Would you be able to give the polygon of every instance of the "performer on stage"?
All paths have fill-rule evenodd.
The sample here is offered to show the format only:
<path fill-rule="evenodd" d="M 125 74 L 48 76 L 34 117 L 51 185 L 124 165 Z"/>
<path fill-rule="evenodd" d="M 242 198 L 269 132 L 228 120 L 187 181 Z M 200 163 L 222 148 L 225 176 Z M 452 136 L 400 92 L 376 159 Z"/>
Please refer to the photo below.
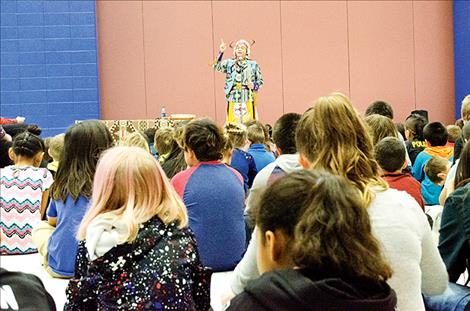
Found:
<path fill-rule="evenodd" d="M 218 71 L 226 74 L 225 85 L 224 90 L 228 104 L 227 107 L 227 122 L 237 122 L 242 123 L 258 119 L 256 108 L 256 93 L 263 84 L 263 80 L 259 65 L 255 61 L 250 59 L 250 44 L 245 40 L 240 40 L 236 42 L 233 51 L 233 58 L 222 60 L 223 54 L 228 45 L 222 40 L 219 49 L 219 55 L 213 67 Z"/>

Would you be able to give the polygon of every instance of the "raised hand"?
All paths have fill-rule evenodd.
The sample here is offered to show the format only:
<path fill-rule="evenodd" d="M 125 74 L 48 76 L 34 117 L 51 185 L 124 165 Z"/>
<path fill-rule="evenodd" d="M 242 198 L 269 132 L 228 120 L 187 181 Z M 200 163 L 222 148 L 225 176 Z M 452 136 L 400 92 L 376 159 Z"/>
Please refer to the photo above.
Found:
<path fill-rule="evenodd" d="M 227 46 L 227 44 L 222 40 L 224 39 L 221 39 L 221 43 L 219 47 L 219 51 L 222 53 L 226 50 Z"/>

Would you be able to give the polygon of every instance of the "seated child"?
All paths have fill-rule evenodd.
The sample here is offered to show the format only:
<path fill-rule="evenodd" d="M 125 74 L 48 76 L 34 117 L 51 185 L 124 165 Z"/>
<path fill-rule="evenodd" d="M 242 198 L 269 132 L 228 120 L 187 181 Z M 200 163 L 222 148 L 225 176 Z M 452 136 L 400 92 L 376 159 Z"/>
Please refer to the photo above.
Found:
<path fill-rule="evenodd" d="M 62 154 L 64 146 L 64 138 L 65 134 L 59 134 L 49 139 L 49 144 L 48 153 L 52 159 L 52 162 L 48 163 L 47 168 L 51 173 L 54 177 L 58 169 L 59 163 L 60 158 Z"/>
<path fill-rule="evenodd" d="M 405 122 L 405 129 L 406 147 L 412 164 L 414 164 L 416 158 L 419 153 L 425 149 L 426 145 L 423 135 L 423 131 L 424 127 L 427 123 L 426 119 L 422 116 L 418 114 L 412 114 L 408 116 Z"/>
<path fill-rule="evenodd" d="M 174 136 L 175 129 L 169 127 L 167 128 L 161 128 L 156 131 L 154 139 L 154 146 L 159 156 L 158 160 L 162 164 L 169 158 L 172 148 L 174 140 L 173 136 Z"/>
<path fill-rule="evenodd" d="M 230 123 L 225 126 L 225 132 L 229 139 L 232 143 L 234 149 L 232 153 L 231 166 L 239 172 L 242 176 L 244 180 L 244 188 L 246 193 L 251 188 L 254 179 L 257 173 L 256 165 L 254 159 L 252 155 L 245 151 L 249 144 L 247 137 L 246 127 L 242 124 L 236 123 Z"/>
<path fill-rule="evenodd" d="M 446 127 L 448 134 L 448 145 L 452 147 L 453 148 L 457 139 L 461 136 L 462 132 L 462 130 L 459 126 L 455 125 L 449 125 Z"/>
<path fill-rule="evenodd" d="M 196 119 L 188 123 L 184 128 L 183 141 L 184 157 L 189 168 L 177 174 L 172 178 L 171 182 L 187 207 L 189 218 L 189 226 L 194 233 L 197 241 L 203 264 L 215 271 L 225 271 L 233 269 L 241 259 L 245 251 L 245 238 L 244 205 L 245 193 L 243 187 L 243 177 L 234 169 L 221 162 L 223 149 L 225 144 L 222 130 L 212 121 L 208 119 Z"/>
<path fill-rule="evenodd" d="M 200 262 L 197 245 L 193 235 L 187 227 L 188 219 L 185 207 L 171 186 L 158 163 L 151 154 L 137 147 L 115 147 L 105 152 L 98 163 L 93 184 L 93 198 L 89 209 L 81 222 L 77 235 L 79 243 L 75 275 L 70 281 L 66 290 L 67 300 L 64 310 L 206 310 L 210 307 L 210 272 L 206 271 Z"/>
<path fill-rule="evenodd" d="M 188 167 L 185 161 L 184 152 L 181 146 L 182 142 L 182 137 L 184 128 L 181 126 L 178 127 L 169 131 L 170 137 L 165 137 L 166 134 L 162 135 L 158 134 L 158 131 L 155 138 L 157 151 L 160 150 L 164 151 L 169 150 L 159 157 L 160 165 L 161 163 L 162 168 L 169 179 L 173 178 L 175 175 L 184 170 Z M 161 138 L 163 142 L 160 140 Z"/>
<path fill-rule="evenodd" d="M 386 137 L 398 137 L 398 132 L 396 129 L 395 125 L 391 119 L 387 117 L 380 115 L 376 114 L 372 114 L 365 118 L 365 122 L 368 126 L 369 133 L 373 140 L 374 145 L 378 143 L 381 140 Z"/>
<path fill-rule="evenodd" d="M 150 153 L 150 148 L 147 141 L 146 137 L 142 133 L 138 132 L 133 132 L 125 137 L 121 144 L 123 146 L 133 146 L 141 148 Z"/>
<path fill-rule="evenodd" d="M 253 156 L 255 162 L 256 168 L 258 172 L 262 170 L 265 166 L 271 163 L 276 159 L 271 151 L 267 151 L 265 143 L 266 143 L 266 137 L 264 127 L 261 123 L 256 121 L 249 125 L 247 129 L 247 137 L 250 143 L 250 146 L 247 152 Z"/>
<path fill-rule="evenodd" d="M 12 147 L 9 150 L 10 157 L 14 161 L 14 165 L 0 169 L 0 227 L 1 231 L 0 236 L 0 255 L 24 254 L 38 252 L 32 240 L 32 228 L 41 221 L 46 209 L 48 198 L 49 189 L 53 182 L 53 178 L 50 172 L 44 168 L 38 168 L 41 162 L 44 154 L 44 144 L 41 138 L 29 132 L 23 132 L 14 138 Z"/>
<path fill-rule="evenodd" d="M 424 168 L 428 160 L 434 156 L 439 156 L 444 158 L 449 161 L 453 161 L 453 147 L 447 146 L 447 142 L 448 134 L 446 128 L 442 123 L 438 122 L 433 122 L 426 125 L 423 130 L 423 135 L 427 146 L 424 150 L 419 153 L 413 165 L 412 171 L 413 177 L 417 179 L 420 183 L 424 180 L 426 176 L 424 172 Z"/>
<path fill-rule="evenodd" d="M 426 177 L 421 183 L 421 189 L 424 200 L 426 205 L 439 205 L 439 197 L 447 176 L 448 171 L 449 171 L 452 163 L 444 158 L 438 156 L 434 156 L 428 160 L 425 166 L 425 171 Z"/>
<path fill-rule="evenodd" d="M 413 197 L 419 204 L 424 212 L 424 203 L 421 192 L 421 184 L 408 173 L 403 173 L 403 169 L 406 168 L 407 164 L 405 156 L 406 150 L 402 143 L 398 138 L 392 137 L 383 138 L 378 144 L 375 145 L 375 157 L 382 170 L 381 177 L 388 183 L 390 187 L 398 190 L 405 191 Z"/>
<path fill-rule="evenodd" d="M 380 244 L 372 234 L 370 222 L 366 207 L 357 190 L 343 178 L 324 172 L 301 170 L 282 177 L 273 183 L 262 195 L 255 209 L 258 240 L 258 254 L 257 263 L 261 276 L 249 283 L 243 292 L 231 300 L 228 310 L 394 310 L 397 300 L 394 292 L 385 281 L 393 274 L 382 253 Z"/>

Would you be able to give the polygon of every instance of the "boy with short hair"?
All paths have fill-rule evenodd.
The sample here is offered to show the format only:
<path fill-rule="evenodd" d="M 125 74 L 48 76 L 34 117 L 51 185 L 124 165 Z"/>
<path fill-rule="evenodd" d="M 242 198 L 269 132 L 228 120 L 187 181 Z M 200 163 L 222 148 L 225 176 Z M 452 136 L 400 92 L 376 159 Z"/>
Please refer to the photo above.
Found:
<path fill-rule="evenodd" d="M 251 144 L 247 152 L 253 156 L 256 166 L 258 172 L 262 170 L 266 166 L 272 162 L 276 159 L 272 153 L 267 151 L 265 145 L 266 139 L 264 127 L 260 122 L 256 121 L 247 127 L 247 137 Z"/>
<path fill-rule="evenodd" d="M 449 161 L 453 161 L 453 148 L 447 145 L 447 141 L 448 135 L 446 127 L 442 123 L 438 122 L 433 122 L 426 125 L 423 130 L 423 134 L 427 147 L 423 151 L 419 153 L 413 165 L 412 173 L 415 178 L 420 182 L 427 178 L 424 172 L 424 168 L 427 162 L 434 156 L 439 156 L 444 158 Z M 427 184 L 431 181 L 426 181 Z"/>
<path fill-rule="evenodd" d="M 439 205 L 439 197 L 447 176 L 448 171 L 450 170 L 451 164 L 448 160 L 442 157 L 438 156 L 433 156 L 426 164 L 424 170 L 427 178 L 425 178 L 421 184 L 421 191 L 423 195 L 426 205 Z"/>
<path fill-rule="evenodd" d="M 419 204 L 424 212 L 424 203 L 421 191 L 421 184 L 413 178 L 410 174 L 401 172 L 407 165 L 405 154 L 406 154 L 406 150 L 402 143 L 398 138 L 392 137 L 386 137 L 377 143 L 375 147 L 375 157 L 382 170 L 382 178 L 388 183 L 390 187 L 398 190 L 405 191 L 413 197 Z"/>
<path fill-rule="evenodd" d="M 458 126 L 456 125 L 449 125 L 447 126 L 448 136 L 448 145 L 452 147 L 454 147 L 456 140 L 460 137 L 462 133 L 462 129 Z"/>

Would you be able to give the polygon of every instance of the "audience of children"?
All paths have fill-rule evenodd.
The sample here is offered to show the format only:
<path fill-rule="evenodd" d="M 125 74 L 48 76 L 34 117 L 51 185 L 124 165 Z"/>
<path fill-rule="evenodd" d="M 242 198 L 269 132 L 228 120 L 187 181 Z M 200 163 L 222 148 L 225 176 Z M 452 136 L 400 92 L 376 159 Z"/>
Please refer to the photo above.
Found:
<path fill-rule="evenodd" d="M 63 152 L 64 146 L 64 134 L 58 134 L 50 139 L 49 141 L 49 145 L 47 151 L 52 161 L 47 164 L 47 168 L 51 173 L 54 177 L 59 167 L 59 162 Z"/>
<path fill-rule="evenodd" d="M 394 292 L 385 281 L 391 277 L 392 271 L 383 255 L 379 241 L 373 236 L 369 216 L 358 191 L 343 178 L 329 174 L 306 170 L 301 170 L 280 178 L 265 190 L 255 208 L 257 228 L 258 268 L 262 276 L 247 285 L 243 292 L 231 300 L 228 310 L 394 310 L 397 302 Z"/>
<path fill-rule="evenodd" d="M 121 145 L 141 147 L 116 147 L 102 153 L 112 145 L 112 138 L 105 125 L 98 121 L 85 121 L 72 126 L 63 134 L 50 139 L 49 152 L 53 160 L 47 167 L 56 172 L 55 183 L 46 169 L 43 176 L 28 177 L 24 171 L 42 172 L 37 162 L 46 149 L 39 137 L 27 132 L 15 135 L 10 153 L 15 165 L 1 169 L 1 254 L 29 253 L 38 250 L 46 270 L 53 277 L 72 278 L 67 289 L 66 310 L 115 308 L 120 309 L 209 309 L 210 271 L 234 270 L 230 283 L 232 300 L 228 309 L 280 310 L 307 307 L 312 310 L 394 310 L 425 310 L 422 295 L 440 295 L 447 287 L 447 272 L 454 283 L 465 269 L 470 250 L 466 236 L 466 210 L 470 176 L 470 147 L 465 144 L 460 161 L 449 171 L 454 152 L 470 138 L 470 122 L 461 130 L 456 126 L 445 127 L 439 121 L 427 124 L 427 119 L 413 112 L 404 123 L 405 144 L 394 123 L 392 106 L 382 101 L 371 103 L 363 120 L 344 94 L 334 93 L 318 99 L 302 116 L 295 113 L 285 114 L 275 123 L 270 144 L 267 129 L 259 122 L 226 125 L 225 133 L 210 119 L 196 119 L 181 127 L 157 130 L 153 141 L 161 166 L 150 154 L 149 142 L 138 131 L 128 136 Z M 442 217 L 438 252 L 424 212 L 424 205 L 438 205 L 442 187 L 447 180 L 440 202 L 448 196 Z M 7 202 L 36 201 L 30 218 L 21 221 Z M 10 191 L 13 186 L 21 190 L 25 179 L 36 180 L 34 199 Z M 256 222 L 251 241 L 245 239 L 252 231 L 245 232 L 244 210 Z M 41 223 L 40 216 L 45 207 L 49 186 L 52 190 L 47 222 Z M 462 103 L 462 119 L 470 120 L 470 95 Z M 408 152 L 413 162 L 413 176 L 406 173 Z M 27 148 L 19 148 L 25 135 L 31 141 Z M 0 127 L 2 149 L 9 146 Z"/>
<path fill-rule="evenodd" d="M 53 178 L 50 172 L 44 168 L 38 168 L 41 162 L 44 154 L 44 143 L 41 138 L 29 132 L 23 132 L 14 138 L 12 146 L 9 150 L 9 155 L 15 164 L 0 169 L 0 255 L 6 255 L 25 254 L 38 252 L 32 240 L 32 228 L 40 222 L 45 212 L 49 194 L 49 189 L 53 182 Z"/>
<path fill-rule="evenodd" d="M 189 122 L 184 128 L 183 139 L 184 157 L 189 168 L 177 174 L 172 178 L 171 182 L 177 192 L 183 200 L 187 208 L 189 219 L 189 226 L 195 235 L 203 264 L 211 268 L 215 271 L 224 271 L 233 269 L 242 257 L 245 250 L 245 243 L 244 204 L 245 195 L 242 176 L 234 169 L 221 162 L 223 149 L 225 144 L 222 130 L 212 121 L 208 119 L 198 119 Z"/>
<path fill-rule="evenodd" d="M 426 124 L 427 124 L 427 120 L 422 116 L 418 114 L 411 114 L 406 118 L 405 125 L 406 148 L 410 158 L 412 164 L 414 164 L 416 158 L 418 154 L 426 148 L 426 143 L 423 134 L 423 130 Z"/>
<path fill-rule="evenodd" d="M 51 200 L 47 212 L 48 220 L 35 227 L 33 231 L 33 240 L 38 249 L 43 264 L 47 272 L 53 277 L 66 278 L 74 276 L 75 258 L 77 253 L 78 243 L 75 237 L 76 230 L 87 210 L 92 192 L 92 183 L 98 159 L 102 152 L 112 146 L 113 142 L 112 137 L 107 127 L 100 121 L 90 120 L 78 123 L 69 127 L 65 134 L 64 141 L 64 149 L 54 183 L 51 188 Z"/>
<path fill-rule="evenodd" d="M 333 94 L 317 99 L 312 108 L 305 112 L 298 124 L 296 132 L 296 142 L 299 155 L 299 160 L 303 167 L 326 170 L 336 175 L 343 176 L 361 193 L 371 220 L 373 234 L 381 243 L 385 257 L 392 269 L 393 275 L 387 282 L 397 294 L 397 306 L 399 310 L 425 310 L 421 294 L 435 295 L 440 294 L 446 289 L 448 281 L 445 266 L 434 243 L 432 233 L 426 217 L 417 202 L 407 193 L 393 189 L 388 189 L 388 185 L 379 177 L 379 167 L 373 156 L 373 145 L 364 123 L 345 95 L 338 93 Z M 244 257 L 233 274 L 230 287 L 236 295 L 245 288 L 247 282 L 259 276 L 259 272 L 256 266 L 256 234 L 254 233 Z"/>
<path fill-rule="evenodd" d="M 257 173 L 256 165 L 254 159 L 252 155 L 245 151 L 249 147 L 249 142 L 247 138 L 246 126 L 242 124 L 234 123 L 230 123 L 225 126 L 224 130 L 228 138 L 231 142 L 233 147 L 232 156 L 231 160 L 230 165 L 235 169 L 242 175 L 244 182 L 245 193 L 251 188 L 254 179 Z"/>
<path fill-rule="evenodd" d="M 406 150 L 401 141 L 395 137 L 387 137 L 379 141 L 375 146 L 375 158 L 382 170 L 381 176 L 388 184 L 391 188 L 407 192 L 409 194 L 415 199 L 424 211 L 424 202 L 422 196 L 420 183 L 408 173 L 402 172 L 407 166 L 405 156 Z"/>
<path fill-rule="evenodd" d="M 275 160 L 275 158 L 271 150 L 268 150 L 266 135 L 264 127 L 260 122 L 252 122 L 247 128 L 247 137 L 250 143 L 250 145 L 247 152 L 253 156 L 256 166 L 257 172 L 261 171 L 264 167 Z"/>
<path fill-rule="evenodd" d="M 67 288 L 67 300 L 64 310 L 209 310 L 210 272 L 205 270 L 200 262 L 197 245 L 193 235 L 187 227 L 188 219 L 184 205 L 170 184 L 160 166 L 150 153 L 136 147 L 115 147 L 105 152 L 98 163 L 93 186 L 93 198 L 89 209 L 78 228 L 77 238 L 80 242 L 76 264 L 77 269 Z"/>

